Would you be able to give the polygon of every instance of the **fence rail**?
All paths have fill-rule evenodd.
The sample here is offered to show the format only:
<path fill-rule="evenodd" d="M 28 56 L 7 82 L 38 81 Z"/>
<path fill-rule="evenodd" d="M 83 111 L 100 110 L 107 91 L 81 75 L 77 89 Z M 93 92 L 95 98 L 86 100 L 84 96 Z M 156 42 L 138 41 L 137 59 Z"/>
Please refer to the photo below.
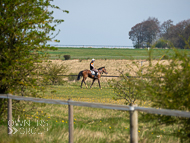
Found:
<path fill-rule="evenodd" d="M 154 77 L 140 76 L 125 76 L 128 78 L 164 78 L 162 77 Z M 105 75 L 101 75 L 101 77 L 124 77 L 122 76 L 115 76 L 111 75 L 109 76 Z M 72 76 L 79 76 L 77 75 L 57 75 L 60 76 L 69 76 L 67 77 Z"/>
<path fill-rule="evenodd" d="M 61 47 L 66 48 L 70 47 L 68 48 L 121 48 L 130 49 L 134 49 L 134 47 L 132 46 L 118 45 L 68 45 L 54 44 L 49 44 L 52 46 L 59 47 L 60 48 Z"/>
<path fill-rule="evenodd" d="M 8 122 L 9 120 L 8 129 L 8 134 L 9 134 L 12 127 L 12 99 L 17 100 L 21 100 L 30 101 L 38 103 L 60 104 L 67 105 L 68 105 L 69 109 L 68 111 L 69 113 L 69 142 L 72 143 L 73 141 L 73 132 L 74 128 L 73 117 L 73 105 L 76 106 L 92 107 L 95 108 L 110 109 L 121 110 L 130 111 L 130 142 L 133 143 L 137 143 L 138 141 L 138 111 L 140 111 L 153 114 L 159 114 L 163 115 L 174 116 L 190 118 L 190 112 L 183 111 L 177 110 L 161 109 L 149 108 L 134 106 L 121 105 L 111 104 L 92 103 L 90 102 L 83 102 L 68 100 L 67 101 L 61 100 L 46 99 L 27 97 L 20 96 L 16 96 L 9 94 L 0 94 L 0 98 L 4 98 L 8 99 Z"/>
<path fill-rule="evenodd" d="M 111 76 L 101 75 L 101 77 L 123 77 L 121 76 Z M 79 76 L 77 75 L 57 75 L 60 76 Z M 129 76 L 127 77 L 131 77 L 133 76 Z M 134 75 L 134 77 L 135 77 L 135 76 Z"/>

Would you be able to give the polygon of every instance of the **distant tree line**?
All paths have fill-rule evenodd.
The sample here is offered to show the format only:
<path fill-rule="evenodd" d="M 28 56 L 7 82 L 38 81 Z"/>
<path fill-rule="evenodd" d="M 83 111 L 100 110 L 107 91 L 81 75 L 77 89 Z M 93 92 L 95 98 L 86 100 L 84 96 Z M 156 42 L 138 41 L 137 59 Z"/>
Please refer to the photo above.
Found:
<path fill-rule="evenodd" d="M 129 39 L 131 39 L 135 48 L 140 48 L 149 47 L 154 44 L 158 48 L 170 48 L 170 44 L 169 46 L 168 42 L 174 43 L 173 44 L 174 47 L 182 49 L 186 46 L 185 41 L 190 41 L 190 19 L 182 21 L 174 25 L 172 20 L 168 20 L 164 22 L 161 25 L 158 19 L 153 17 L 149 17 L 148 19 L 144 21 L 133 26 L 129 32 Z"/>

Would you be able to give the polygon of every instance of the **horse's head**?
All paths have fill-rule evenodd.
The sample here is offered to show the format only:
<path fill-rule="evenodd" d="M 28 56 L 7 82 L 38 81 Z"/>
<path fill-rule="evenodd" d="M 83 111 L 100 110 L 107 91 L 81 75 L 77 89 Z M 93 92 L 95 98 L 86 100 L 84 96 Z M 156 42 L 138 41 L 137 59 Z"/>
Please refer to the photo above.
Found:
<path fill-rule="evenodd" d="M 102 72 L 108 74 L 108 73 L 105 68 L 106 67 L 102 67 Z"/>

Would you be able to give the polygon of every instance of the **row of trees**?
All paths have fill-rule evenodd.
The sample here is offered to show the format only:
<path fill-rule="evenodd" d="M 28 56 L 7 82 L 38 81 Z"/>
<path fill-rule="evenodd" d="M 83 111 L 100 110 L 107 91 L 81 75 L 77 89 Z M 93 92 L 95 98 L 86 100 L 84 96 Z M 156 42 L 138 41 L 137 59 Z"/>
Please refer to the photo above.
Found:
<path fill-rule="evenodd" d="M 190 19 L 180 22 L 175 25 L 174 25 L 172 20 L 168 20 L 164 22 L 161 25 L 157 18 L 148 18 L 148 19 L 142 22 L 137 24 L 133 27 L 131 29 L 129 33 L 129 40 L 130 38 L 133 42 L 135 48 L 148 47 L 149 47 L 154 44 L 159 48 L 167 47 L 171 46 L 167 43 L 170 42 L 173 43 L 174 46 L 178 48 L 184 48 L 185 46 L 185 41 L 189 41 L 188 40 L 190 36 Z M 165 42 L 166 41 L 167 41 L 169 42 Z"/>

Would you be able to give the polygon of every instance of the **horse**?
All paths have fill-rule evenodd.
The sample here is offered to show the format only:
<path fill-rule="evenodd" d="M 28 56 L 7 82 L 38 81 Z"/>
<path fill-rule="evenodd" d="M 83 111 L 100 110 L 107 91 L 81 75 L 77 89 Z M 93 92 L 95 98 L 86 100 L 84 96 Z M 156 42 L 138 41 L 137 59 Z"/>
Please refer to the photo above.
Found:
<path fill-rule="evenodd" d="M 97 78 L 94 77 L 96 76 L 92 74 L 90 70 L 86 70 L 88 69 L 79 72 L 77 80 L 80 80 L 80 77 L 83 76 L 83 79 L 81 83 L 81 89 L 82 87 L 83 81 L 87 89 L 89 87 L 87 86 L 85 81 L 87 78 L 88 77 L 92 78 L 93 79 L 92 83 L 90 87 L 91 88 L 95 80 L 97 79 L 99 84 L 99 88 L 102 89 L 100 84 L 100 80 L 101 74 L 105 73 L 108 74 L 108 73 L 105 68 L 106 67 L 100 67 L 102 68 L 98 68 L 98 73 Z"/>

